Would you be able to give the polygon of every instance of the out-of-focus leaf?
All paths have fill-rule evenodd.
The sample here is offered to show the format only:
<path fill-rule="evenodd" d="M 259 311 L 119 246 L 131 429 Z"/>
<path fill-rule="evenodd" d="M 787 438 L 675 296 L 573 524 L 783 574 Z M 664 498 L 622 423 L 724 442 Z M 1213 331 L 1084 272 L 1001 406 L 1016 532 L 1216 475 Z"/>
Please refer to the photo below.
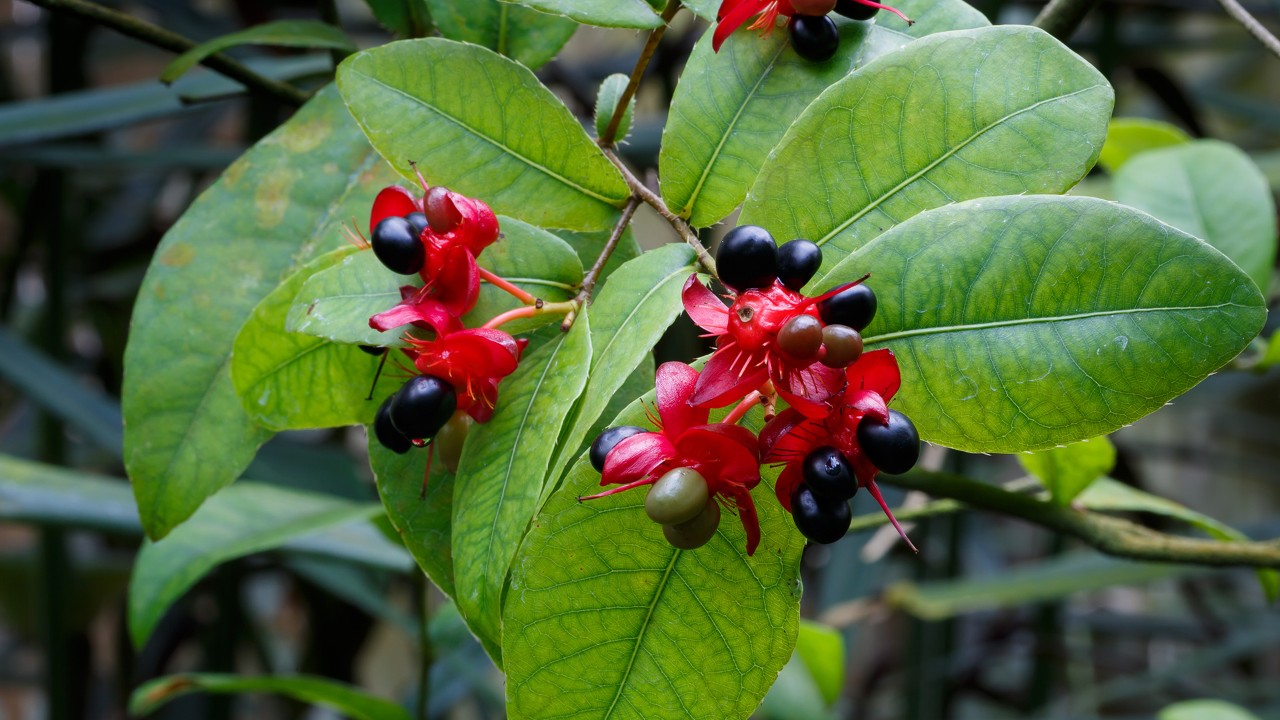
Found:
<path fill-rule="evenodd" d="M 1099 157 L 1099 164 L 1109 173 L 1113 174 L 1133 157 L 1149 150 L 1191 142 L 1191 137 L 1175 126 L 1165 122 L 1138 118 L 1116 118 L 1109 123 L 1107 137 Z"/>
<path fill-rule="evenodd" d="M 162 240 L 142 285 L 133 313 L 124 376 L 125 460 L 148 536 L 159 539 L 192 514 L 208 496 L 235 480 L 271 433 L 252 422 L 236 394 L 230 375 L 230 356 L 236 335 L 255 307 L 301 261 L 345 242 L 339 228 L 349 217 L 367 215 L 374 193 L 389 180 L 387 168 L 362 138 L 332 87 L 301 108 L 294 117 L 255 146 L 194 202 Z"/>
<path fill-rule="evenodd" d="M 126 481 L 23 460 L 0 454 L 0 520 L 8 522 L 29 522 L 45 525 L 89 529 L 125 535 L 141 534 L 141 528 L 132 494 Z"/>
<path fill-rule="evenodd" d="M 1115 463 L 1116 449 L 1109 439 L 1104 436 L 1028 454 L 1018 454 L 1017 458 L 1027 472 L 1039 479 L 1049 491 L 1053 500 L 1059 504 L 1067 505 L 1095 480 L 1110 472 Z"/>
<path fill-rule="evenodd" d="M 431 18 L 444 37 L 483 46 L 513 59 L 532 69 L 537 69 L 553 58 L 577 30 L 578 24 L 564 17 L 540 12 L 512 3 L 495 0 L 466 0 L 462 3 L 451 0 L 425 0 L 431 11 Z"/>
<path fill-rule="evenodd" d="M 484 200 L 498 212 L 541 226 L 592 230 L 610 227 L 630 193 L 625 181 L 561 101 L 524 66 L 478 46 L 433 38 L 393 43 L 352 55 L 338 69 L 338 84 L 351 111 L 379 152 L 408 179 L 415 176 L 409 162 L 416 162 L 429 181 Z"/>
<path fill-rule="evenodd" d="M 607 27 L 646 29 L 654 28 L 662 24 L 661 19 L 652 6 L 645 0 L 592 0 L 585 2 L 578 0 L 512 0 L 520 4 L 540 11 L 564 16 L 585 24 Z"/>
<path fill-rule="evenodd" d="M 354 52 L 356 47 L 339 28 L 324 22 L 313 20 L 280 20 L 265 23 L 215 38 L 199 44 L 175 58 L 161 71 L 160 80 L 166 84 L 172 83 L 209 56 L 239 45 L 261 45 L 329 49 Z"/>
<path fill-rule="evenodd" d="M 206 503 L 196 515 L 159 542 L 147 542 L 139 552 L 129 590 L 128 611 L 130 634 L 136 646 L 143 646 L 165 610 L 214 566 L 235 558 L 291 544 L 292 549 L 404 571 L 411 564 L 402 547 L 392 544 L 367 521 L 381 513 L 380 505 L 347 501 L 328 496 L 245 482 L 233 486 Z"/>
<path fill-rule="evenodd" d="M 1145 211 L 1167 223 L 1214 246 L 1243 269 L 1264 292 L 1269 287 L 1276 255 L 1277 233 L 1276 206 L 1266 179 L 1250 158 L 1232 144 L 1212 140 L 1201 140 L 1143 153 L 1126 164 L 1115 174 L 1113 185 L 1117 201 Z"/>
<path fill-rule="evenodd" d="M 134 691 L 129 704 L 130 715 L 137 717 L 149 715 L 171 700 L 192 693 L 240 694 L 247 693 L 265 693 L 280 694 L 311 704 L 330 708 L 353 720 L 409 720 L 411 716 L 401 706 L 367 694 L 354 687 L 321 677 L 302 675 L 252 677 L 206 673 L 189 673 L 158 678 L 145 683 Z"/>
<path fill-rule="evenodd" d="M 1158 713 L 1157 720 L 1258 720 L 1257 716 L 1241 707 L 1224 701 L 1211 699 L 1183 701 L 1166 707 Z"/>
<path fill-rule="evenodd" d="M 626 74 L 617 73 L 607 77 L 601 84 L 598 92 L 595 109 L 595 123 L 597 138 L 604 136 L 615 112 L 618 104 L 629 82 L 629 78 Z M 630 131 L 635 104 L 634 95 L 630 100 L 621 118 L 614 137 L 615 142 L 624 139 Z"/>
<path fill-rule="evenodd" d="M 759 709 L 751 717 L 761 720 L 834 720 L 834 715 L 828 708 L 820 689 L 806 664 L 801 659 L 798 653 L 794 653 L 782 670 L 764 698 Z"/>
<path fill-rule="evenodd" d="M 366 3 L 379 23 L 400 38 L 420 37 L 426 35 L 432 24 L 426 0 L 366 0 Z"/>
<path fill-rule="evenodd" d="M 827 704 L 834 704 L 839 697 L 845 681 L 845 646 L 843 636 L 835 629 L 819 623 L 801 619 L 796 651 L 821 692 L 823 698 Z"/>

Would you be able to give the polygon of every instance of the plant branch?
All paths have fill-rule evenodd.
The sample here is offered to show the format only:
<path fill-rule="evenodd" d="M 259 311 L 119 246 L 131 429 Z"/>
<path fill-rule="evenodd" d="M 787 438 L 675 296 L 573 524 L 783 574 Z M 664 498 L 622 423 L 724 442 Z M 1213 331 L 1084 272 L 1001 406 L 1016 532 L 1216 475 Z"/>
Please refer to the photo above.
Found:
<path fill-rule="evenodd" d="M 603 152 L 621 173 L 635 197 L 654 208 L 673 227 L 683 240 L 693 248 L 700 263 L 708 273 L 717 277 L 715 262 L 687 222 L 673 213 L 656 193 L 645 185 L 617 155 L 611 148 L 604 148 Z"/>
<path fill-rule="evenodd" d="M 615 250 L 632 219 L 641 202 L 639 198 L 632 196 L 625 205 L 620 216 L 599 255 L 584 277 L 579 291 L 571 302 L 578 308 L 585 306 L 589 301 L 595 285 L 609 259 Z M 562 331 L 568 331 L 577 313 L 572 313 L 566 317 L 562 327 Z"/>
<path fill-rule="evenodd" d="M 196 46 L 195 42 L 183 36 L 129 15 L 86 0 L 28 0 L 28 2 L 53 11 L 61 11 L 80 16 L 157 47 L 177 53 L 182 53 Z M 242 84 L 251 91 L 274 97 L 293 106 L 300 106 L 310 97 L 309 93 L 287 83 L 269 78 L 218 52 L 204 59 L 200 63 L 221 74 Z"/>
<path fill-rule="evenodd" d="M 1032 24 L 1044 30 L 1065 43 L 1082 22 L 1084 18 L 1097 4 L 1099 0 L 1051 0 L 1035 19 Z"/>
<path fill-rule="evenodd" d="M 653 55 L 671 20 L 680 9 L 681 5 L 680 0 L 670 0 L 661 17 L 662 23 L 652 30 L 632 72 L 627 86 L 618 101 L 605 131 L 597 141 L 603 147 L 613 147 L 617 133 L 626 109 L 637 92 L 642 78 Z"/>
<path fill-rule="evenodd" d="M 1217 0 L 1221 6 L 1251 34 L 1263 44 L 1273 54 L 1280 56 L 1280 40 L 1270 32 L 1241 4 L 1236 0 Z"/>
<path fill-rule="evenodd" d="M 1240 541 L 1230 542 L 1200 539 L 1164 534 L 1123 519 L 1056 505 L 1031 496 L 1009 492 L 999 487 L 982 483 L 949 473 L 918 471 L 899 476 L 883 476 L 882 480 L 897 486 L 922 491 L 936 497 L 949 498 L 966 504 L 974 508 L 998 512 L 1076 537 L 1106 554 L 1135 560 L 1217 566 L 1240 566 L 1280 568 L 1280 541 Z"/>

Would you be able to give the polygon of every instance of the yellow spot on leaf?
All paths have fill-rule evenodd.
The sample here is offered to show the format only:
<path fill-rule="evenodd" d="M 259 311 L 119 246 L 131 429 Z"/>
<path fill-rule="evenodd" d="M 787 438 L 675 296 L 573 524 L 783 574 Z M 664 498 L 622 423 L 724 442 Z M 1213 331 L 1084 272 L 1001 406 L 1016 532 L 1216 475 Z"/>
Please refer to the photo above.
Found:
<path fill-rule="evenodd" d="M 317 118 L 306 123 L 292 126 L 288 131 L 281 134 L 279 138 L 280 143 L 290 152 L 303 153 L 316 149 L 332 132 L 333 123 L 326 118 Z"/>
<path fill-rule="evenodd" d="M 295 178 L 295 174 L 286 168 L 274 172 L 263 178 L 256 190 L 254 200 L 258 225 L 265 227 L 272 227 L 279 224 L 283 219 L 288 208 L 290 190 Z"/>
<path fill-rule="evenodd" d="M 163 250 L 158 259 L 161 264 L 172 267 L 182 267 L 190 263 L 195 255 L 195 250 L 189 243 L 176 243 Z"/>

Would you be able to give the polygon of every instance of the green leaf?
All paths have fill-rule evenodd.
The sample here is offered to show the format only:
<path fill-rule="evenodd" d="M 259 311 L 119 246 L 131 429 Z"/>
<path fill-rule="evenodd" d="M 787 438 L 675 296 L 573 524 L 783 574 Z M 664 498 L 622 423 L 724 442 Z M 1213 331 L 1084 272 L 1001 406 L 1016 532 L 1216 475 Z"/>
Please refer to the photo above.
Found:
<path fill-rule="evenodd" d="M 1144 512 L 1157 514 L 1183 521 L 1203 531 L 1216 539 L 1227 541 L 1246 541 L 1250 539 L 1245 534 L 1211 517 L 1168 499 L 1147 493 L 1109 478 L 1104 477 L 1099 479 L 1077 499 L 1082 505 L 1092 510 L 1115 512 Z M 1273 602 L 1280 597 L 1280 571 L 1260 569 L 1256 571 L 1263 589 L 1269 600 Z"/>
<path fill-rule="evenodd" d="M 1099 164 L 1109 173 L 1113 174 L 1133 157 L 1149 150 L 1187 143 L 1192 140 L 1188 135 L 1176 126 L 1160 121 L 1137 118 L 1116 118 L 1109 123 L 1107 137 L 1099 158 Z"/>
<path fill-rule="evenodd" d="M 237 332 L 255 307 L 301 260 L 344 243 L 338 227 L 350 217 L 367 213 L 374 193 L 389 180 L 390 172 L 366 144 L 333 89 L 326 89 L 233 165 L 185 213 L 162 240 L 139 293 L 126 352 L 123 402 L 125 459 L 147 535 L 159 539 L 192 514 L 206 498 L 235 479 L 271 433 L 253 424 L 236 394 L 230 376 L 230 355 Z"/>
<path fill-rule="evenodd" d="M 175 530 L 161 542 L 145 542 L 137 557 L 129 590 L 128 615 L 130 634 L 137 648 L 143 646 L 167 608 L 215 566 L 233 559 L 282 546 L 290 541 L 293 549 L 401 570 L 409 565 L 403 549 L 390 543 L 368 520 L 381 514 L 381 507 L 371 503 L 356 503 L 329 496 L 246 482 L 235 485 L 209 501 L 191 520 Z"/>
<path fill-rule="evenodd" d="M 1101 146 L 1113 99 L 1112 89 L 1095 69 L 1048 34 L 1031 27 L 1003 26 L 943 33 L 924 38 L 877 59 L 827 90 L 797 119 L 763 167 L 744 206 L 741 222 L 765 226 L 779 239 L 808 238 L 824 246 L 826 269 L 888 228 L 924 210 L 979 196 L 1066 191 L 1090 169 Z"/>
<path fill-rule="evenodd" d="M 1161 710 L 1157 716 L 1157 720 L 1258 720 L 1257 716 L 1241 707 L 1224 701 L 1211 699 L 1185 701 L 1170 705 Z"/>
<path fill-rule="evenodd" d="M 231 360 L 231 378 L 246 411 L 255 423 L 273 430 L 337 427 L 371 422 L 381 399 L 396 390 L 400 382 L 387 373 L 378 376 L 377 387 L 369 391 L 369 384 L 375 375 L 378 361 L 354 345 L 334 343 L 325 339 L 286 330 L 286 318 L 300 287 L 318 272 L 336 266 L 340 267 L 358 250 L 353 247 L 344 247 L 323 255 L 302 267 L 259 303 L 236 337 Z"/>
<path fill-rule="evenodd" d="M 294 298 L 286 326 L 289 330 L 345 343 L 385 346 L 403 346 L 401 327 L 381 333 L 369 327 L 369 318 L 400 303 L 400 284 L 421 285 L 420 278 L 394 275 L 371 252 L 355 254 L 338 266 L 318 272 L 304 283 Z M 546 231 L 503 216 L 500 220 L 503 239 L 486 249 L 477 260 L 479 264 L 538 297 L 554 302 L 571 298 L 582 279 L 583 271 L 576 253 L 567 243 Z M 470 327 L 479 325 L 501 312 L 519 306 L 519 301 L 500 289 L 483 282 L 476 306 L 464 319 Z M 552 322 L 560 322 L 553 315 L 514 321 L 503 328 L 511 332 L 522 332 Z"/>
<path fill-rule="evenodd" d="M 1280 364 L 1280 334 L 1274 333 L 1267 339 L 1267 344 L 1265 352 L 1262 356 L 1255 368 L 1261 370 L 1267 369 Z"/>
<path fill-rule="evenodd" d="M 973 200 L 924 213 L 878 237 L 838 265 L 827 278 L 828 283 L 850 282 L 870 270 L 879 302 L 878 314 L 864 332 L 866 347 L 888 346 L 896 353 L 904 382 L 893 402 L 913 419 L 924 439 L 970 452 L 1018 452 L 1041 449 L 1106 434 L 1157 409 L 1236 356 L 1259 331 L 1266 316 L 1264 302 L 1254 285 L 1235 265 L 1211 247 L 1144 214 L 1113 203 L 1085 197 L 1024 196 Z"/>
<path fill-rule="evenodd" d="M 764 467 L 763 481 L 753 493 L 762 531 L 761 543 L 753 556 L 746 556 L 743 527 L 732 514 L 725 513 L 716 536 L 704 547 L 689 552 L 674 549 L 643 510 L 643 489 L 580 503 L 576 498 L 600 490 L 600 476 L 584 458 L 579 460 L 535 520 L 516 558 L 504 611 L 503 647 L 510 715 L 523 718 L 636 718 L 669 717 L 746 718 L 757 706 L 792 653 L 798 630 L 799 562 L 804 540 L 772 494 L 777 470 Z M 639 399 L 612 423 L 650 426 Z M 759 412 L 747 416 L 759 430 Z"/>
<path fill-rule="evenodd" d="M 828 709 L 826 703 L 816 682 L 797 653 L 792 656 L 769 689 L 758 710 L 750 716 L 759 720 L 834 720 L 834 713 Z"/>
<path fill-rule="evenodd" d="M 564 16 L 585 24 L 607 27 L 646 29 L 655 28 L 662 24 L 661 19 L 652 6 L 645 0 L 592 0 L 585 2 L 578 0 L 513 0 L 520 4 L 540 11 Z"/>
<path fill-rule="evenodd" d="M 136 535 L 141 533 L 137 510 L 127 481 L 23 460 L 0 454 L 0 522 L 28 522 L 58 527 L 81 528 L 123 535 Z"/>
<path fill-rule="evenodd" d="M 715 22 L 720 4 L 722 0 L 687 0 L 681 3 L 685 8 L 689 10 L 698 17 L 709 22 Z"/>
<path fill-rule="evenodd" d="M 264 23 L 239 31 L 220 36 L 199 44 L 175 58 L 161 71 L 160 80 L 165 83 L 171 83 L 210 56 L 239 45 L 262 45 L 330 49 L 353 52 L 357 49 L 350 39 L 338 28 L 327 23 L 313 20 L 281 20 Z"/>
<path fill-rule="evenodd" d="M 611 234 L 611 230 L 588 232 L 577 232 L 557 229 L 556 234 L 573 248 L 578 255 L 583 267 L 589 267 L 596 261 Z M 628 226 L 610 258 L 606 263 L 600 276 L 600 280 L 604 281 L 620 266 L 641 254 L 641 249 L 632 228 Z"/>
<path fill-rule="evenodd" d="M 425 0 L 365 0 L 377 21 L 385 28 L 400 38 L 422 37 L 431 26 L 431 22 Z"/>
<path fill-rule="evenodd" d="M 694 253 L 689 246 L 681 243 L 667 245 L 648 252 L 626 264 L 606 282 L 592 306 L 590 375 L 569 431 L 551 468 L 549 486 L 554 484 L 568 465 L 612 398 L 635 369 L 648 355 L 646 351 L 654 346 L 683 309 L 680 290 L 693 272 Z"/>
<path fill-rule="evenodd" d="M 1067 505 L 1093 482 L 1111 471 L 1115 463 L 1116 449 L 1106 436 L 1090 439 L 1025 455 L 1018 455 L 1017 459 L 1028 473 L 1036 477 L 1049 491 L 1054 501 L 1062 505 Z"/>
<path fill-rule="evenodd" d="M 618 104 L 629 82 L 629 78 L 626 74 L 616 73 L 605 78 L 598 91 L 595 109 L 595 122 L 597 138 L 604 136 L 615 112 Z M 614 138 L 615 142 L 620 141 L 626 137 L 631 128 L 635 104 L 634 95 L 629 101 L 618 126 Z"/>
<path fill-rule="evenodd" d="M 486 424 L 473 426 L 467 439 L 455 484 L 452 535 L 457 607 L 496 663 L 500 659 L 502 595 L 511 562 L 535 511 L 555 448 L 555 439 L 585 384 L 592 356 L 590 329 L 585 311 L 568 332 L 523 358 L 517 371 L 500 385 L 500 398 L 493 418 Z"/>
<path fill-rule="evenodd" d="M 897 49 L 914 38 L 884 25 L 838 19 L 841 47 L 833 60 L 817 64 L 795 55 L 787 32 L 776 32 L 762 38 L 755 31 L 735 31 L 716 54 L 711 47 L 712 33 L 706 32 L 694 48 L 673 98 L 659 156 L 662 197 L 669 207 L 697 227 L 710 226 L 727 216 L 745 197 L 766 158 L 801 112 L 829 86 L 874 58 Z M 899 7 L 909 15 L 923 15 L 914 27 L 936 32 L 989 25 L 982 15 L 959 0 L 928 2 L 913 0 Z"/>
<path fill-rule="evenodd" d="M 303 675 L 285 675 L 252 677 L 206 673 L 189 673 L 158 678 L 139 686 L 131 696 L 129 706 L 130 715 L 136 717 L 152 714 L 169 701 L 193 693 L 237 694 L 246 693 L 266 693 L 281 694 L 311 704 L 327 707 L 355 720 L 409 720 L 410 714 L 398 705 L 367 694 L 351 686 L 320 677 Z"/>
<path fill-rule="evenodd" d="M 339 66 L 338 85 L 349 107 L 377 150 L 406 177 L 415 177 L 409 163 L 415 160 L 429 181 L 484 200 L 498 212 L 544 227 L 599 229 L 610 227 L 630 192 L 623 179 L 568 110 L 526 67 L 482 48 L 439 38 L 396 42 L 353 55 Z"/>
<path fill-rule="evenodd" d="M 1268 288 L 1275 260 L 1277 233 L 1276 207 L 1267 181 L 1255 164 L 1241 150 L 1230 144 L 1212 140 L 1203 140 L 1143 153 L 1124 165 L 1114 176 L 1114 196 L 1120 202 L 1143 210 L 1189 234 L 1207 241 L 1234 261 L 1264 290 Z"/>
<path fill-rule="evenodd" d="M 429 453 L 428 449 L 416 449 L 404 454 L 397 454 L 383 447 L 376 439 L 370 429 L 368 442 L 370 462 L 384 507 L 391 522 L 407 549 L 434 584 L 448 597 L 455 596 L 451 539 L 454 477 L 436 457 L 432 465 L 424 496 L 422 489 Z"/>
<path fill-rule="evenodd" d="M 468 0 L 464 2 L 449 0 L 426 0 L 436 26 L 444 37 L 485 47 L 517 61 L 532 69 L 537 69 L 554 57 L 573 35 L 579 25 L 569 19 L 539 12 L 514 4 L 497 0 Z"/>
<path fill-rule="evenodd" d="M 833 704 L 838 700 L 845 681 L 845 646 L 843 636 L 835 628 L 812 621 L 801 619 L 796 651 L 820 690 L 826 704 Z"/>

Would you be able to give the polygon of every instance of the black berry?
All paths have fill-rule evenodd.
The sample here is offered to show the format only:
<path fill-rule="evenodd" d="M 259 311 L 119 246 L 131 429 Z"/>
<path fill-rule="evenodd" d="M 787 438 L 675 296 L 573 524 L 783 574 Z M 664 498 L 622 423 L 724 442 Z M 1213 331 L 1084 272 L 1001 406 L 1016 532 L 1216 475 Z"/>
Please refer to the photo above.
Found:
<path fill-rule="evenodd" d="M 844 325 L 860 332 L 872 321 L 876 313 L 877 303 L 875 293 L 864 283 L 849 288 L 838 294 L 818 303 L 819 314 L 826 325 Z"/>
<path fill-rule="evenodd" d="M 847 502 L 825 500 L 813 494 L 812 490 L 802 483 L 794 491 L 791 498 L 791 509 L 795 525 L 805 537 L 814 542 L 822 544 L 834 543 L 846 534 L 850 526 L 852 517 L 851 510 Z"/>
<path fill-rule="evenodd" d="M 702 513 L 710 496 L 708 486 L 704 477 L 693 468 L 681 467 L 669 471 L 663 475 L 650 487 L 645 500 L 645 510 L 650 519 L 657 523 L 665 525 L 676 525 L 691 521 Z"/>
<path fill-rule="evenodd" d="M 920 442 L 919 435 L 914 425 L 907 416 L 895 410 L 889 409 L 889 424 L 883 425 L 877 419 L 868 415 L 863 417 L 856 431 L 858 443 L 868 459 L 881 471 L 891 474 L 899 474 L 910 470 L 917 462 L 920 451 Z"/>
<path fill-rule="evenodd" d="M 725 285 L 736 291 L 770 287 L 777 275 L 778 260 L 777 247 L 771 235 L 759 226 L 743 225 L 735 228 L 727 233 L 717 249 L 716 261 L 719 277 Z"/>
<path fill-rule="evenodd" d="M 605 461 L 608 454 L 613 448 L 623 440 L 634 435 L 647 432 L 644 428 L 633 426 L 619 426 L 603 430 L 593 442 L 589 451 L 590 462 L 597 472 L 603 472 Z"/>
<path fill-rule="evenodd" d="M 414 212 L 405 216 L 416 236 L 421 237 L 421 234 L 429 225 L 426 215 L 421 212 Z"/>
<path fill-rule="evenodd" d="M 420 375 L 408 380 L 392 398 L 388 414 L 394 427 L 407 437 L 414 440 L 432 438 L 449 421 L 456 409 L 457 400 L 455 391 L 451 384 L 439 378 L 428 375 Z"/>
<path fill-rule="evenodd" d="M 819 269 L 822 261 L 822 252 L 819 246 L 811 241 L 803 239 L 796 239 L 783 244 L 778 248 L 777 267 L 777 277 L 784 286 L 797 291 L 804 287 Z"/>
<path fill-rule="evenodd" d="M 387 349 L 383 347 L 370 345 L 358 345 L 360 350 L 368 354 L 375 356 L 381 356 Z"/>
<path fill-rule="evenodd" d="M 393 396 L 388 396 L 380 406 L 376 414 L 373 426 L 375 437 L 381 445 L 394 452 L 400 454 L 408 452 L 412 446 L 410 439 L 404 436 L 391 422 L 389 410 Z"/>
<path fill-rule="evenodd" d="M 851 19 L 864 21 L 870 19 L 876 15 L 879 9 L 853 0 L 836 0 L 834 11 L 838 14 Z"/>
<path fill-rule="evenodd" d="M 862 355 L 863 345 L 863 340 L 860 333 L 847 326 L 832 324 L 822 329 L 822 342 L 827 351 L 822 357 L 821 362 L 829 367 L 840 369 L 844 368 L 856 361 Z"/>
<path fill-rule="evenodd" d="M 793 15 L 788 27 L 793 48 L 804 59 L 814 62 L 825 62 L 834 56 L 839 46 L 839 33 L 834 21 L 827 16 Z"/>
<path fill-rule="evenodd" d="M 372 233 L 371 246 L 378 259 L 389 269 L 399 274 L 410 275 L 419 272 L 425 260 L 425 247 L 413 229 L 409 221 L 402 217 L 386 217 L 376 225 Z"/>
<path fill-rule="evenodd" d="M 847 501 L 855 495 L 858 488 L 857 481 L 846 457 L 839 449 L 829 446 L 822 446 L 810 451 L 804 459 L 802 467 L 804 482 L 814 494 L 826 501 Z"/>

